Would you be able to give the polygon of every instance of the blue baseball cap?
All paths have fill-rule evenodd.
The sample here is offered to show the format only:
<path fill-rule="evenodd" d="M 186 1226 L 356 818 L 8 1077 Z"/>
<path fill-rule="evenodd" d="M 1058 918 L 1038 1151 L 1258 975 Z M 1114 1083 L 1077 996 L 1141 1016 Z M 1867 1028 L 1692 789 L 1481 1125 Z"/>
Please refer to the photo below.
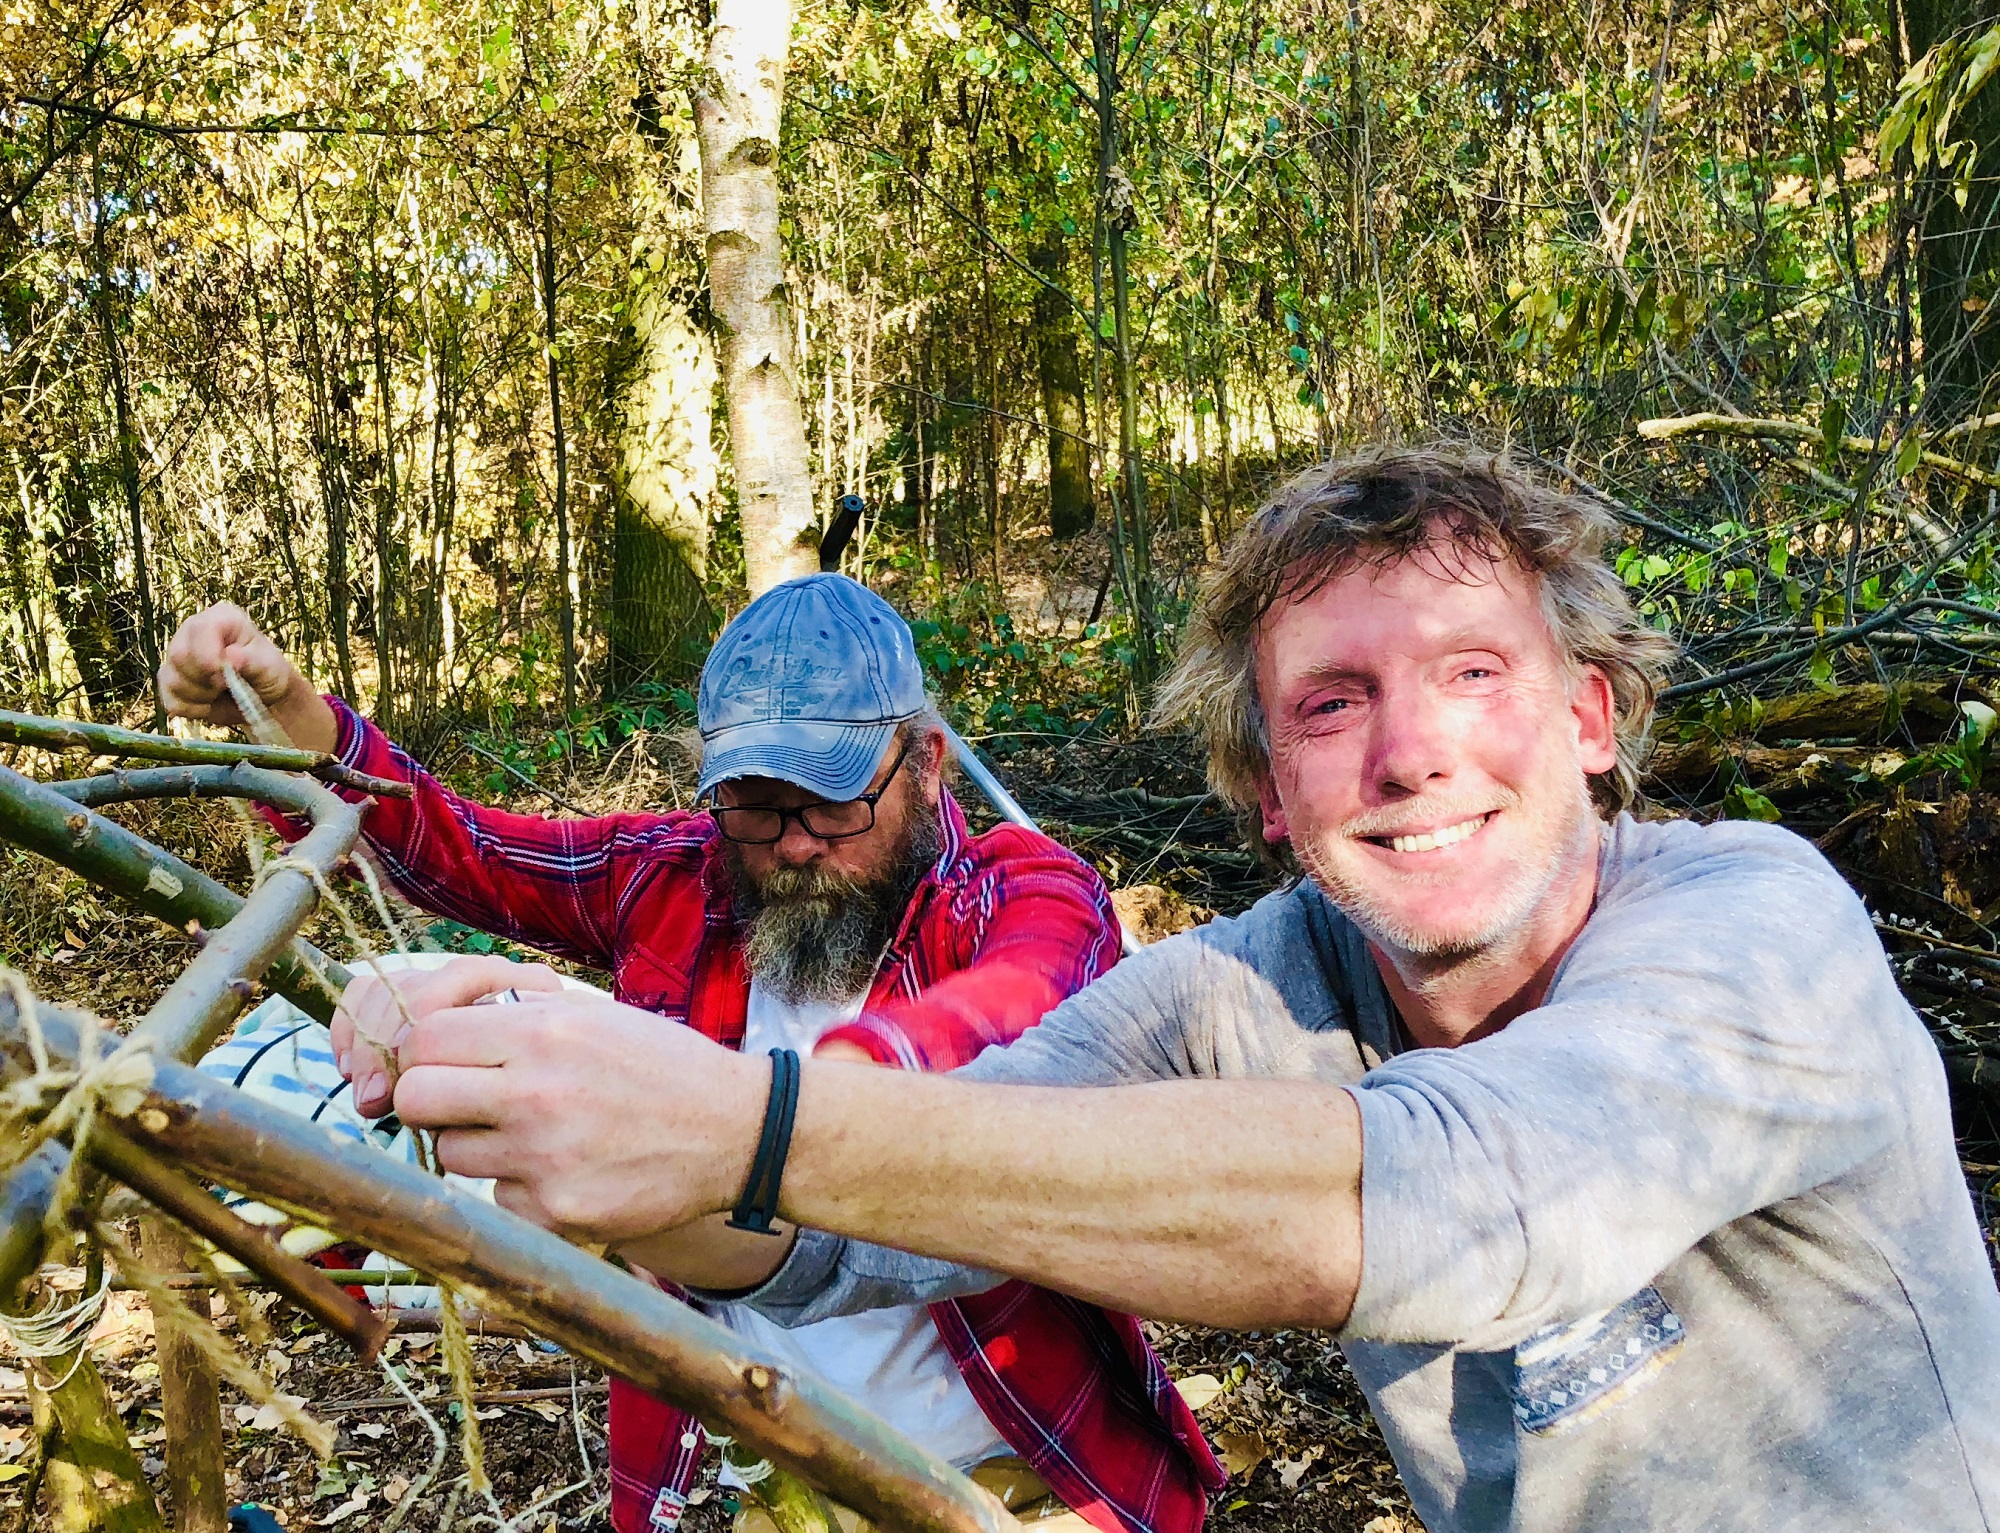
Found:
<path fill-rule="evenodd" d="M 704 748 L 699 793 L 735 777 L 770 777 L 799 785 L 830 800 L 850 799 L 866 789 L 900 723 L 926 708 L 923 677 L 908 624 L 888 603 L 856 581 L 835 573 L 817 573 L 780 584 L 750 603 L 725 629 L 702 668 L 697 717 Z"/>

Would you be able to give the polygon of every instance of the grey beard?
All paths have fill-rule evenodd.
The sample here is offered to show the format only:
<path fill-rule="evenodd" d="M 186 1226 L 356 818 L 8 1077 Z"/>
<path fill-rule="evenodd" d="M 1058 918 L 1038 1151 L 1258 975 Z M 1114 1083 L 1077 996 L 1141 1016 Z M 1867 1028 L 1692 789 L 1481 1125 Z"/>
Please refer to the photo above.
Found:
<path fill-rule="evenodd" d="M 745 958 L 752 979 L 788 1003 L 845 1001 L 867 989 L 917 887 L 943 852 L 941 818 L 933 806 L 916 807 L 884 875 L 859 879 L 814 867 L 774 869 L 758 885 L 747 873 L 737 855 L 730 858 L 738 911 L 746 929 Z"/>

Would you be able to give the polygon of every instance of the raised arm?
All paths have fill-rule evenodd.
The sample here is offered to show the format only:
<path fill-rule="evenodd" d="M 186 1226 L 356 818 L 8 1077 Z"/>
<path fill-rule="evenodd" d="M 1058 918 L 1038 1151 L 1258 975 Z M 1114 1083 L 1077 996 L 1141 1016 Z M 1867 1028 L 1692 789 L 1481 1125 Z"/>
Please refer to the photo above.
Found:
<path fill-rule="evenodd" d="M 420 907 L 462 923 L 596 966 L 614 967 L 619 905 L 639 876 L 698 876 L 700 833 L 689 814 L 625 815 L 556 820 L 492 809 L 454 794 L 342 700 L 316 695 L 293 663 L 239 609 L 223 603 L 187 620 L 171 643 L 160 673 L 161 700 L 175 714 L 220 723 L 241 723 L 241 714 L 224 686 L 223 662 L 231 663 L 297 745 L 333 752 L 370 774 L 413 783 L 413 800 L 378 800 L 364 821 L 364 835 L 398 889 Z"/>

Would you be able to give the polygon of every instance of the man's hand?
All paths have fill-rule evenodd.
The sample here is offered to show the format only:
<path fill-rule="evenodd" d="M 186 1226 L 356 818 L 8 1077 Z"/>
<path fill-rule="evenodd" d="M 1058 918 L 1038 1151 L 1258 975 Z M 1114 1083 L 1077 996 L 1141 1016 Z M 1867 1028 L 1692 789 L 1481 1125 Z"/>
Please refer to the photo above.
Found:
<path fill-rule="evenodd" d="M 511 989 L 526 992 L 559 992 L 561 979 L 545 965 L 523 965 L 504 958 L 467 956 L 432 970 L 394 970 L 377 976 L 362 965 L 345 991 L 331 1024 L 331 1039 L 340 1074 L 352 1082 L 355 1107 L 368 1117 L 379 1117 L 392 1106 L 389 1067 L 408 1028 L 436 1012 L 469 1006 L 485 997 Z"/>
<path fill-rule="evenodd" d="M 436 1131 L 439 1159 L 449 1172 L 494 1179 L 499 1204 L 571 1239 L 622 1245 L 732 1205 L 747 1178 L 769 1086 L 769 1060 L 742 1056 L 654 1014 L 624 1005 L 565 994 L 506 1006 L 431 1010 L 400 1044 L 393 1105 L 404 1123 Z"/>
<path fill-rule="evenodd" d="M 240 608 L 226 602 L 215 604 L 185 621 L 169 643 L 157 679 L 160 702 L 169 714 L 221 725 L 242 725 L 248 722 L 226 687 L 223 664 L 233 667 L 295 744 L 305 749 L 330 753 L 338 746 L 338 727 L 331 709 L 287 656 Z"/>

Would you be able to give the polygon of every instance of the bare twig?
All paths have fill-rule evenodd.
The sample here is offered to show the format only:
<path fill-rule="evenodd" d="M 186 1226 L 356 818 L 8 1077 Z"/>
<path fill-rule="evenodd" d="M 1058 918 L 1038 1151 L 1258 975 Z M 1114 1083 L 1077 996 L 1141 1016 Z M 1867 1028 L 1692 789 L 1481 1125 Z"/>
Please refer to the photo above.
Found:
<path fill-rule="evenodd" d="M 343 1340 L 364 1361 L 373 1359 L 392 1330 L 388 1320 L 335 1285 L 324 1272 L 286 1250 L 266 1232 L 242 1220 L 191 1180 L 137 1149 L 111 1126 L 100 1122 L 90 1141 L 89 1157 L 174 1220 L 259 1275 L 263 1281 Z"/>

